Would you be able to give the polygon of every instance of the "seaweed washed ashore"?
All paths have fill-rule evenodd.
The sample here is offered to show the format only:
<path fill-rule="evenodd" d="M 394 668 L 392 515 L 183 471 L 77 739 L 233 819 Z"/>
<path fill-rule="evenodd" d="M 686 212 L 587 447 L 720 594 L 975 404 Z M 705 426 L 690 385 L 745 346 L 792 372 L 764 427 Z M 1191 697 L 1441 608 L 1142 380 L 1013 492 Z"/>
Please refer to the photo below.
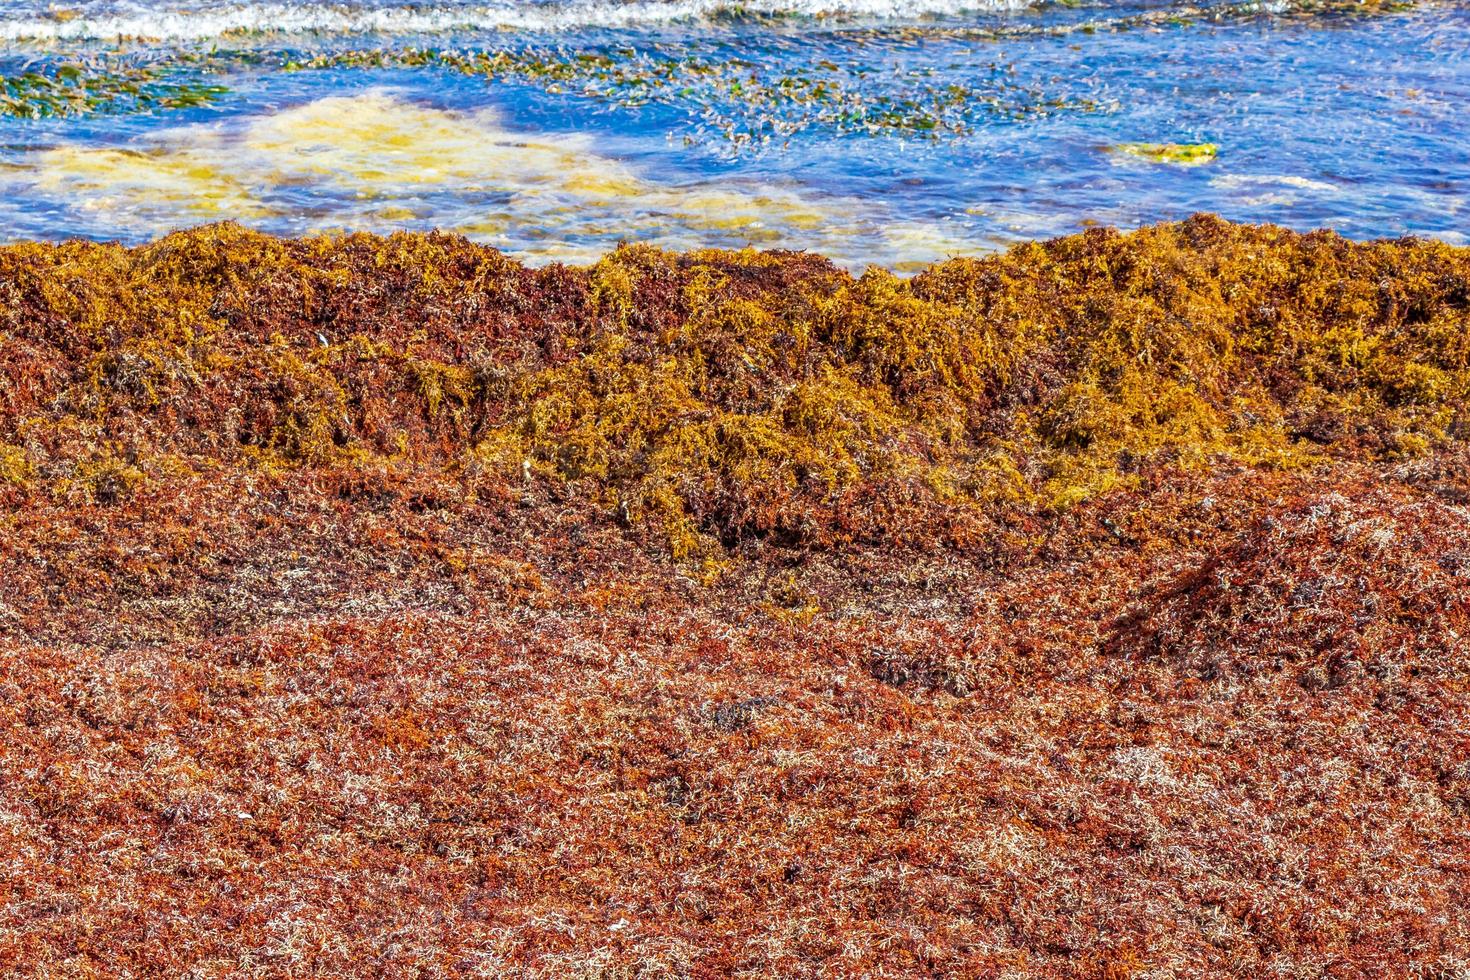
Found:
<path fill-rule="evenodd" d="M 75 242 L 0 247 L 0 962 L 13 975 L 197 973 L 429 976 L 1461 976 L 1470 963 L 1470 553 L 1470 249 L 1415 239 L 1369 243 L 1197 217 L 1124 235 L 1107 229 L 931 267 L 908 281 L 875 269 L 857 277 L 812 254 L 621 248 L 590 267 L 528 267 L 457 236 L 411 234 L 283 239 L 216 224 L 136 248 Z"/>

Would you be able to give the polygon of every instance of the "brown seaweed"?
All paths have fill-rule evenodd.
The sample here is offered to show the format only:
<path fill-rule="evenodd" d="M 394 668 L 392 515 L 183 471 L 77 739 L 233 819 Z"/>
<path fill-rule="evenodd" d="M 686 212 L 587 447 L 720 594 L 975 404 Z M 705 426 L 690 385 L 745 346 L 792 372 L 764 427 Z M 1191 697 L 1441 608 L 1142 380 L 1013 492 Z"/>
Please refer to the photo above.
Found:
<path fill-rule="evenodd" d="M 1470 740 L 1470 467 L 1465 410 L 1470 358 L 1470 250 L 1419 240 L 1367 243 L 1198 217 L 1125 235 L 1105 230 L 936 266 L 907 281 L 876 269 L 857 278 L 810 254 L 619 249 L 591 268 L 532 268 L 445 234 L 279 240 L 223 224 L 134 249 L 77 242 L 0 248 L 0 896 L 0 961 L 12 975 L 819 976 L 1459 975 L 1470 947 Z"/>

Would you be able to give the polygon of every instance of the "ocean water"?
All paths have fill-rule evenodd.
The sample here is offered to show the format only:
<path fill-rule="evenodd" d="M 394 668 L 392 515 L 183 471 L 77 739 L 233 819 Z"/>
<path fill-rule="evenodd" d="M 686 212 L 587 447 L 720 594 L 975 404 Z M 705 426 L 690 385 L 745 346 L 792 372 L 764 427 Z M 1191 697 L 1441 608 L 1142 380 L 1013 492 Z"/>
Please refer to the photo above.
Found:
<path fill-rule="evenodd" d="M 0 0 L 0 239 L 150 239 L 173 229 L 228 218 L 281 234 L 409 228 L 454 230 L 535 261 L 589 261 L 622 240 L 679 248 L 760 246 L 818 250 L 854 268 L 873 263 L 900 270 L 1099 224 L 1132 227 L 1202 211 L 1366 238 L 1418 235 L 1470 242 L 1470 5 L 1136 0 L 911 0 L 546 0 L 542 2 L 222 2 L 218 0 Z"/>

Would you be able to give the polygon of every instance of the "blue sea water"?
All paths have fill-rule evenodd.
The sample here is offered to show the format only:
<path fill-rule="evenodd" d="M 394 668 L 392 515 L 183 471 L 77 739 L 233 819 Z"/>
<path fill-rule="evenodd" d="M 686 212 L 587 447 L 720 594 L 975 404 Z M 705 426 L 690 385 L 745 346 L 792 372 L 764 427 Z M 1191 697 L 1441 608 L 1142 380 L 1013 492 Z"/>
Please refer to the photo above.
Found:
<path fill-rule="evenodd" d="M 1042 3 L 930 0 L 586 0 L 350 3 L 86 0 L 72 4 L 0 0 L 0 240 L 81 237 L 141 242 L 175 228 L 228 218 L 280 234 L 443 227 L 536 261 L 588 261 L 622 239 L 678 247 L 758 245 L 819 250 L 854 268 L 870 263 L 899 268 L 1102 224 L 1130 227 L 1204 211 L 1305 229 L 1328 226 L 1357 239 L 1416 234 L 1470 242 L 1470 4 L 1447 2 L 1389 5 L 1078 0 Z"/>

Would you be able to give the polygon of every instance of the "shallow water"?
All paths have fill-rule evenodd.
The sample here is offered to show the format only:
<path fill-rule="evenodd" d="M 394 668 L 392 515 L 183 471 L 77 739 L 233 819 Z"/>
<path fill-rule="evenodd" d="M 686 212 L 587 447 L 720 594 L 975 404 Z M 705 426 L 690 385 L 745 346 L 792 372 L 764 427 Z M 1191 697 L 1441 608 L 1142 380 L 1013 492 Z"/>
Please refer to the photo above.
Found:
<path fill-rule="evenodd" d="M 585 260 L 626 239 L 675 247 L 751 245 L 817 249 L 855 267 L 872 262 L 898 268 L 1103 223 L 1129 227 L 1208 209 L 1238 220 L 1333 228 L 1358 239 L 1415 234 L 1470 241 L 1470 4 L 1433 2 L 1402 9 L 1125 2 L 990 6 L 963 10 L 943 0 L 761 0 L 735 8 L 710 1 L 517 3 L 84 3 L 61 7 L 25 0 L 0 1 L 0 238 L 150 238 L 172 228 L 230 217 L 278 233 L 437 227 L 455 230 L 535 260 Z M 1213 145 L 1189 153 L 1158 153 L 1138 144 Z"/>

